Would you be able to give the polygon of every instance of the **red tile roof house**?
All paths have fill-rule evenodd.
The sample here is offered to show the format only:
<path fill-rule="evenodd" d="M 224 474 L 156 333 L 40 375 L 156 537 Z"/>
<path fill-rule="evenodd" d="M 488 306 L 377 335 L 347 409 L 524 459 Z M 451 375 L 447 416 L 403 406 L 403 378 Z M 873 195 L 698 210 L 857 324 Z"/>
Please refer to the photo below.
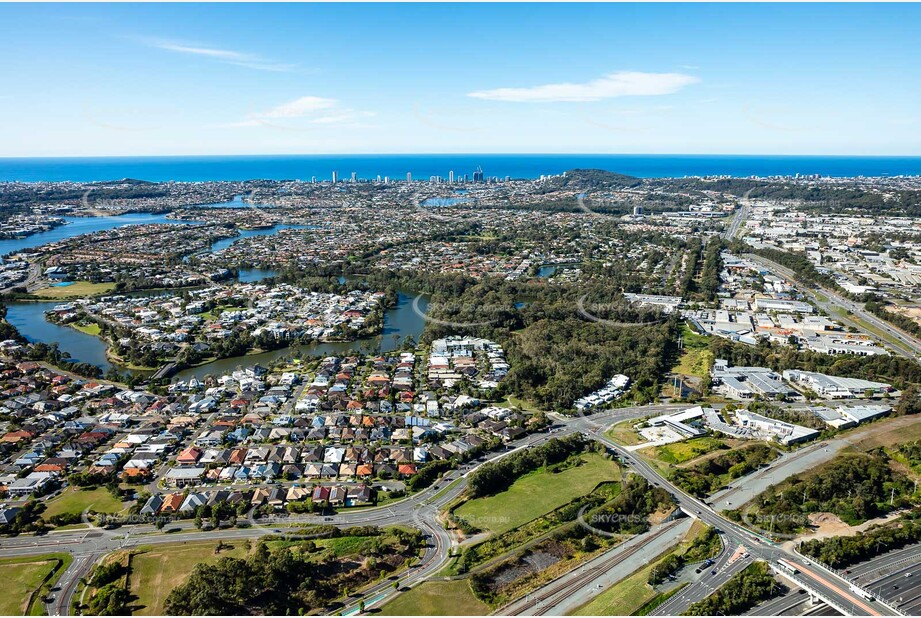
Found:
<path fill-rule="evenodd" d="M 24 440 L 29 440 L 35 437 L 34 433 L 24 430 L 20 430 L 16 431 L 12 431 L 5 434 L 0 440 L 0 441 L 10 443 L 17 443 Z"/>
<path fill-rule="evenodd" d="M 324 505 L 328 502 L 330 494 L 330 488 L 325 486 L 319 486 L 314 489 L 312 497 L 312 502 L 316 504 L 324 504 Z"/>
<path fill-rule="evenodd" d="M 203 453 L 202 449 L 193 446 L 184 450 L 178 455 L 176 460 L 179 465 L 195 465 L 201 457 Z"/>
<path fill-rule="evenodd" d="M 173 493 L 166 496 L 160 509 L 159 513 L 173 513 L 177 511 L 181 505 L 183 500 L 183 493 Z"/>

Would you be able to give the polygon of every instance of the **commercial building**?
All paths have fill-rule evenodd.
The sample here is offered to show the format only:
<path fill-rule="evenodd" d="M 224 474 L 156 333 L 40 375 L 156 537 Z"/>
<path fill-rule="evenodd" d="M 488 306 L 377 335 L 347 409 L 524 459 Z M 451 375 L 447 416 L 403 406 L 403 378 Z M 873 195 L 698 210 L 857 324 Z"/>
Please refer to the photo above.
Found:
<path fill-rule="evenodd" d="M 711 373 L 715 389 L 731 398 L 742 400 L 753 399 L 756 395 L 766 399 L 774 399 L 797 396 L 799 394 L 783 382 L 780 375 L 768 368 L 760 367 L 729 367 L 728 362 L 722 359 L 716 359 Z"/>
<path fill-rule="evenodd" d="M 794 384 L 807 388 L 823 398 L 834 399 L 861 397 L 868 393 L 873 396 L 893 391 L 891 384 L 854 378 L 831 376 L 819 373 L 795 370 L 785 370 L 783 374 L 783 378 Z"/>
<path fill-rule="evenodd" d="M 706 435 L 706 431 L 690 424 L 693 421 L 699 421 L 704 417 L 705 409 L 700 406 L 696 406 L 683 411 L 671 414 L 667 414 L 652 418 L 648 420 L 649 425 L 654 426 L 665 426 L 688 438 L 698 437 Z"/>

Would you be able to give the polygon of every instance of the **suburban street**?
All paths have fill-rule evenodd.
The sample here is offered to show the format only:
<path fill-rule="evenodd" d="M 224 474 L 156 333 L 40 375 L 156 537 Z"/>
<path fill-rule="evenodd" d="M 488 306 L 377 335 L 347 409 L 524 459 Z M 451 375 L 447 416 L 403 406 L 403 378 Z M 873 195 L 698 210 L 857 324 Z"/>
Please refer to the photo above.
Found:
<path fill-rule="evenodd" d="M 439 512 L 465 490 L 465 477 L 483 463 L 559 436 L 580 432 L 600 442 L 623 458 L 629 467 L 652 483 L 665 487 L 671 492 L 682 510 L 719 530 L 727 548 L 717 565 L 717 575 L 688 586 L 658 611 L 678 614 L 694 601 L 702 599 L 753 559 L 775 560 L 780 557 L 797 564 L 806 583 L 828 600 L 852 614 L 891 615 L 895 613 L 880 602 L 866 601 L 848 589 L 849 583 L 841 577 L 810 563 L 723 517 L 713 508 L 672 485 L 651 466 L 605 436 L 602 432 L 613 423 L 687 407 L 683 404 L 663 404 L 616 409 L 590 416 L 554 417 L 561 427 L 557 432 L 532 434 L 511 444 L 512 448 L 491 454 L 482 462 L 456 470 L 436 484 L 412 496 L 385 506 L 343 512 L 331 517 L 312 515 L 285 518 L 276 522 L 257 522 L 253 527 L 206 531 L 184 528 L 176 532 L 158 531 L 150 524 L 127 526 L 111 531 L 96 529 L 53 533 L 42 537 L 22 536 L 4 540 L 0 546 L 0 557 L 70 551 L 77 559 L 59 580 L 51 611 L 59 616 L 68 614 L 76 583 L 99 557 L 117 549 L 146 545 L 211 540 L 231 540 L 285 534 L 285 526 L 296 523 L 333 524 L 340 526 L 414 524 L 429 535 L 429 546 L 412 572 L 401 577 L 401 587 L 411 587 L 438 571 L 448 559 L 452 540 L 438 520 Z M 397 593 L 387 581 L 361 592 L 365 607 L 377 606 Z M 734 549 L 741 545 L 751 557 L 730 562 Z M 584 581 L 576 579 L 582 591 L 579 599 L 589 600 Z M 359 603 L 357 597 L 343 612 L 356 613 Z M 563 600 L 553 595 L 546 600 L 563 606 Z M 601 580 L 599 573 L 590 581 Z M 546 610 L 554 611 L 556 604 Z"/>

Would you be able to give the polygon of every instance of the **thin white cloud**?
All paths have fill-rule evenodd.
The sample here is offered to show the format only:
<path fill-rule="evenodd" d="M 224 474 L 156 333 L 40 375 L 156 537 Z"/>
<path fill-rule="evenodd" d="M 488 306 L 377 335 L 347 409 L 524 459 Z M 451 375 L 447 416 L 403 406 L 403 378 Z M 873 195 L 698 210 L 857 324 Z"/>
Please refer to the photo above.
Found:
<path fill-rule="evenodd" d="M 358 121 L 375 116 L 373 112 L 363 111 L 341 107 L 338 100 L 313 96 L 305 96 L 279 105 L 266 111 L 248 114 L 244 120 L 228 124 L 223 126 L 233 127 L 277 126 L 279 121 L 285 121 L 289 127 L 311 125 L 347 127 L 345 126 L 358 126 Z"/>
<path fill-rule="evenodd" d="M 295 69 L 297 65 L 279 63 L 264 59 L 256 55 L 230 50 L 158 39 L 143 39 L 146 43 L 159 49 L 179 53 L 199 56 L 212 59 L 229 64 L 262 71 L 281 72 L 287 72 Z"/>
<path fill-rule="evenodd" d="M 306 96 L 284 103 L 258 115 L 265 118 L 296 118 L 305 116 L 318 111 L 332 109 L 337 107 L 338 103 L 335 99 L 331 99 L 312 96 Z"/>
<path fill-rule="evenodd" d="M 601 78 L 584 83 L 561 83 L 522 88 L 502 88 L 471 92 L 468 96 L 481 99 L 512 102 L 586 102 L 628 96 L 650 96 L 671 94 L 688 85 L 700 82 L 696 77 L 678 73 L 651 73 L 622 71 L 609 74 Z"/>

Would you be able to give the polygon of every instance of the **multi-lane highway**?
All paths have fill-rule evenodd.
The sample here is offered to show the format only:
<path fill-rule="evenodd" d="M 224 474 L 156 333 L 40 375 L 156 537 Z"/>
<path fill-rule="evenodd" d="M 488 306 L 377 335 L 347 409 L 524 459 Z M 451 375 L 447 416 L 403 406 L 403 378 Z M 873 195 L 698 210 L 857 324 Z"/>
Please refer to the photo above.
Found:
<path fill-rule="evenodd" d="M 752 191 L 750 188 L 741 198 L 739 208 L 724 232 L 723 236 L 725 240 L 732 241 L 742 227 L 748 216 L 750 205 L 749 197 Z"/>
<path fill-rule="evenodd" d="M 868 312 L 861 304 L 845 298 L 834 291 L 824 287 L 819 288 L 824 298 L 810 290 L 808 286 L 797 284 L 810 300 L 818 307 L 846 324 L 850 322 L 846 317 L 835 314 L 835 308 L 842 308 L 857 316 L 861 321 L 886 334 L 885 338 L 877 337 L 899 354 L 917 360 L 921 357 L 921 341 L 902 330 Z M 745 254 L 745 258 L 760 265 L 775 274 L 795 283 L 796 279 L 795 274 L 791 270 L 763 257 L 752 254 Z M 860 330 L 860 323 L 851 324 Z"/>
<path fill-rule="evenodd" d="M 798 576 L 827 602 L 852 615 L 898 615 L 898 612 L 879 601 L 869 601 L 860 594 L 851 590 L 851 583 L 842 577 L 763 538 L 716 512 L 710 506 L 673 485 L 648 464 L 609 439 L 596 429 L 592 436 L 616 452 L 629 463 L 632 469 L 652 483 L 669 489 L 683 510 L 721 531 L 729 547 L 743 545 L 753 558 L 774 562 L 780 558 L 796 565 L 799 571 Z"/>

